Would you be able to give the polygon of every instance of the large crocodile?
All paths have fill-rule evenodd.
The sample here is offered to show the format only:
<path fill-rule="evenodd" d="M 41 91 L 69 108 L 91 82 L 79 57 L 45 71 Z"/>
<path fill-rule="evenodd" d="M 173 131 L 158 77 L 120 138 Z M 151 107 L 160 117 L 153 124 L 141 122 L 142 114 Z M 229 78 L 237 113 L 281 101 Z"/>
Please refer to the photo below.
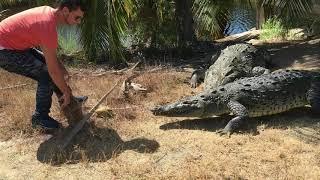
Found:
<path fill-rule="evenodd" d="M 204 88 L 207 89 L 214 88 L 220 85 L 226 84 L 242 77 L 248 77 L 260 75 L 264 73 L 269 73 L 269 70 L 265 68 L 268 67 L 270 63 L 270 56 L 265 50 L 256 48 L 252 45 L 244 43 L 240 43 L 228 46 L 219 53 L 215 54 L 210 61 L 213 63 L 207 70 L 197 70 L 193 72 L 190 82 L 191 87 L 196 87 L 199 81 L 204 79 Z"/>
<path fill-rule="evenodd" d="M 197 95 L 184 98 L 176 102 L 165 105 L 155 107 L 151 110 L 155 116 L 156 115 L 174 117 L 209 117 L 226 114 L 233 114 L 235 117 L 231 120 L 229 122 L 222 131 L 220 131 L 221 134 L 232 133 L 240 127 L 248 118 L 274 114 L 282 112 L 309 104 L 314 108 L 319 109 L 320 98 L 320 73 L 316 72 L 296 70 L 278 70 L 268 74 L 264 74 L 260 76 L 243 78 L 216 88 L 207 90 Z"/>

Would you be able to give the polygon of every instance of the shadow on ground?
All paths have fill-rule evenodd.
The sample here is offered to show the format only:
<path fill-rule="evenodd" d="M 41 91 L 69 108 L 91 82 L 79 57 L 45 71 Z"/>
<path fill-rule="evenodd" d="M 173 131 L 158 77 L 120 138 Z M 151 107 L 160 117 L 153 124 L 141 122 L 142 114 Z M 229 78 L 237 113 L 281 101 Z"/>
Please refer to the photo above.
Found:
<path fill-rule="evenodd" d="M 291 133 L 308 142 L 319 143 L 320 145 L 320 115 L 312 113 L 311 108 L 303 107 L 304 108 L 299 108 L 283 113 L 275 115 L 269 116 L 260 117 L 252 118 L 248 120 L 248 125 L 240 133 L 253 133 L 255 136 L 258 132 L 257 126 L 263 125 L 265 130 L 266 128 L 279 129 L 292 129 Z M 223 129 L 228 122 L 233 117 L 228 115 L 226 116 L 219 117 L 200 119 L 187 119 L 162 125 L 160 129 L 164 130 L 177 129 L 200 130 L 214 132 Z"/>
<path fill-rule="evenodd" d="M 37 153 L 37 158 L 40 162 L 54 165 L 58 165 L 64 163 L 72 164 L 77 163 L 81 161 L 96 162 L 101 162 L 106 161 L 111 158 L 116 156 L 121 153 L 127 150 L 133 150 L 140 153 L 152 153 L 156 151 L 159 147 L 159 143 L 156 141 L 143 138 L 139 138 L 128 141 L 123 141 L 119 135 L 115 130 L 107 128 L 99 128 L 92 125 L 86 124 L 84 128 L 76 135 L 70 144 L 65 150 L 61 150 L 58 146 L 62 144 L 63 140 L 71 129 L 64 129 L 55 136 L 44 142 L 40 144 Z"/>
<path fill-rule="evenodd" d="M 312 69 L 320 67 L 320 39 L 313 39 L 315 40 L 303 41 L 295 41 L 275 43 L 266 43 L 260 46 L 266 49 L 270 52 L 271 58 L 272 63 L 278 68 L 286 68 L 291 66 L 296 67 L 297 65 L 302 67 L 304 68 L 308 68 Z"/>

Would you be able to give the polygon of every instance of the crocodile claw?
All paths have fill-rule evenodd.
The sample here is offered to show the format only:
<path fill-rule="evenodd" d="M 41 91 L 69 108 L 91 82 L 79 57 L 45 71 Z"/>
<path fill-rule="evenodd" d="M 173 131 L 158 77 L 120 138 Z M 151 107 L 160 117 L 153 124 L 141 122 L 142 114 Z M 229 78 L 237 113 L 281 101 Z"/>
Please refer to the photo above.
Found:
<path fill-rule="evenodd" d="M 225 135 L 230 138 L 232 133 L 230 130 L 223 129 L 218 131 L 217 130 L 217 134 L 221 135 L 219 136 L 224 136 Z"/>
<path fill-rule="evenodd" d="M 197 82 L 190 81 L 190 84 L 191 88 L 196 88 L 198 86 Z"/>

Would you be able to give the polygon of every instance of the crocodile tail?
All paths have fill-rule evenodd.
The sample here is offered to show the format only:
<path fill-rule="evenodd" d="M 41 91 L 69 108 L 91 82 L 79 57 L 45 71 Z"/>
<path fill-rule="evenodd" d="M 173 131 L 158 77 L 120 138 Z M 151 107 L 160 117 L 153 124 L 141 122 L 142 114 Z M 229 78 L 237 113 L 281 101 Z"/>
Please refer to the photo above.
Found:
<path fill-rule="evenodd" d="M 314 77 L 314 79 L 311 84 L 311 87 L 308 93 L 308 100 L 313 110 L 314 111 L 320 113 L 320 77 L 318 76 L 319 77 Z"/>

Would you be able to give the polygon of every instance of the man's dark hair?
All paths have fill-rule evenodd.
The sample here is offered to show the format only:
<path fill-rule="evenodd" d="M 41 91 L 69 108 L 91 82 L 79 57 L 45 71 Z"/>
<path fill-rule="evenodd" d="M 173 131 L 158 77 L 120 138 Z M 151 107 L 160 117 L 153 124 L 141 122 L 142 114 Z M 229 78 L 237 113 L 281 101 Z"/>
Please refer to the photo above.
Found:
<path fill-rule="evenodd" d="M 64 9 L 62 8 L 66 7 L 71 11 L 77 10 L 79 7 L 84 13 L 87 9 L 87 7 L 86 0 L 59 0 L 58 3 L 59 10 L 60 9 Z"/>

